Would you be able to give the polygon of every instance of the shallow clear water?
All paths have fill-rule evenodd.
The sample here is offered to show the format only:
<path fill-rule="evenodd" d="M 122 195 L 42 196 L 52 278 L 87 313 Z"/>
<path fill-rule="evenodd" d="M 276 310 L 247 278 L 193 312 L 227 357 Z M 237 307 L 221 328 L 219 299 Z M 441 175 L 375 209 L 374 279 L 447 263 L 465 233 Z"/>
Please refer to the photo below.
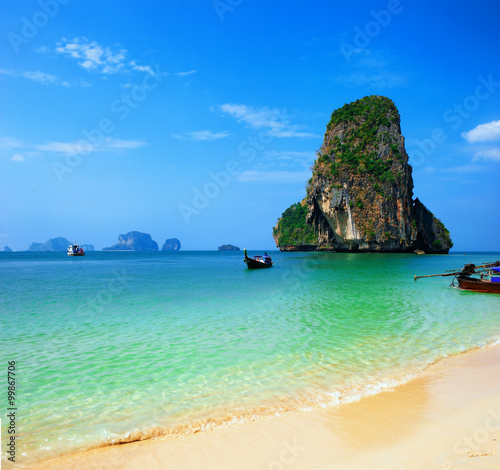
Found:
<path fill-rule="evenodd" d="M 182 252 L 132 253 L 89 252 L 84 258 L 72 258 L 63 253 L 0 253 L 1 360 L 5 371 L 9 360 L 16 360 L 18 452 L 24 462 L 106 444 L 168 434 L 178 435 L 259 417 L 346 402 L 408 380 L 438 358 L 500 340 L 500 296 L 462 291 L 448 287 L 452 278 L 423 279 L 415 283 L 412 275 L 438 273 L 464 265 L 500 259 L 500 253 L 436 256 L 367 254 L 273 253 L 274 268 L 249 272 L 244 265 L 242 252 Z M 6 419 L 2 420 L 2 449 L 7 444 Z M 7 409 L 6 393 L 1 393 L 0 406 Z"/>

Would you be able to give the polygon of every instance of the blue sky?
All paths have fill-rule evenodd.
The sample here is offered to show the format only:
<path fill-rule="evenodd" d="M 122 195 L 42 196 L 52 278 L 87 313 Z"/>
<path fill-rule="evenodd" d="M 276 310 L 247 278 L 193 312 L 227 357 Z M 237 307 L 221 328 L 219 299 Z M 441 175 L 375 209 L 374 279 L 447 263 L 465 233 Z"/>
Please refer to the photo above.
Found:
<path fill-rule="evenodd" d="M 449 228 L 457 251 L 499 250 L 500 219 L 498 181 L 500 174 L 500 36 L 498 32 L 500 5 L 497 1 L 424 1 L 396 0 L 367 2 L 236 0 L 123 2 L 60 0 L 30 1 L 4 0 L 0 5 L 0 248 L 27 249 L 30 243 L 61 236 L 101 248 L 115 243 L 119 234 L 134 230 L 150 233 L 161 247 L 166 238 L 179 237 L 184 249 L 215 249 L 224 242 L 252 249 L 273 249 L 272 229 L 281 213 L 291 204 L 303 199 L 311 166 L 332 112 L 347 103 L 371 94 L 389 96 L 398 108 L 414 178 L 414 192 Z"/>

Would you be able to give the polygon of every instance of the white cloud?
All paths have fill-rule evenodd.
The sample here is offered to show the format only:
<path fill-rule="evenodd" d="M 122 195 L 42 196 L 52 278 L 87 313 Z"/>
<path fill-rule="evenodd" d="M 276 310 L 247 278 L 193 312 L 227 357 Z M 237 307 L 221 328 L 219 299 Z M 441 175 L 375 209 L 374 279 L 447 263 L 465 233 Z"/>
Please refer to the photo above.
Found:
<path fill-rule="evenodd" d="M 395 70 L 393 65 L 399 58 L 392 57 L 391 52 L 366 49 L 358 49 L 354 51 L 357 54 L 343 66 L 344 72 L 332 77 L 335 81 L 349 87 L 373 87 L 383 89 L 394 88 L 405 84 L 408 80 L 407 74 L 399 73 Z"/>
<path fill-rule="evenodd" d="M 354 72 L 346 76 L 337 77 L 337 81 L 344 84 L 344 85 L 360 87 L 367 86 L 372 86 L 382 88 L 392 88 L 403 85 L 407 80 L 405 76 L 396 74 L 388 71 L 387 72 L 377 73 Z"/>
<path fill-rule="evenodd" d="M 148 65 L 141 65 L 135 60 L 128 58 L 128 52 L 125 48 L 104 46 L 95 41 L 90 41 L 84 37 L 77 37 L 71 40 L 64 38 L 56 44 L 55 52 L 59 54 L 77 61 L 80 66 L 88 71 L 93 71 L 108 75 L 119 73 L 142 72 L 148 73 L 152 75 L 156 74 L 152 67 Z M 172 73 L 159 73 L 162 75 L 186 76 L 196 73 L 195 69 L 186 72 Z"/>
<path fill-rule="evenodd" d="M 154 75 L 154 72 L 150 66 L 143 66 L 136 64 L 136 62 L 135 61 L 131 61 L 129 64 L 132 68 L 133 70 L 142 72 L 146 72 L 152 75 Z"/>
<path fill-rule="evenodd" d="M 483 160 L 500 161 L 500 148 L 493 148 L 486 150 L 477 152 L 474 156 L 473 161 Z"/>
<path fill-rule="evenodd" d="M 59 153 L 70 156 L 72 155 L 81 154 L 98 151 L 108 152 L 129 149 L 136 149 L 147 145 L 147 142 L 130 140 L 130 141 L 106 137 L 101 144 L 97 145 L 92 144 L 86 140 L 82 140 L 75 142 L 49 142 L 45 144 L 37 145 L 36 150 L 44 152 Z"/>
<path fill-rule="evenodd" d="M 185 76 L 191 75 L 196 73 L 196 70 L 192 70 L 185 72 L 181 72 L 173 73 L 173 75 L 178 76 L 180 77 Z"/>
<path fill-rule="evenodd" d="M 486 170 L 486 168 L 482 166 L 478 165 L 470 164 L 466 164 L 468 165 L 463 165 L 455 167 L 445 169 L 441 170 L 446 173 L 473 173 L 482 172 Z"/>
<path fill-rule="evenodd" d="M 1 137 L 0 140 L 0 150 L 11 150 L 15 148 L 18 148 L 23 147 L 23 143 L 15 139 L 8 137 Z"/>
<path fill-rule="evenodd" d="M 267 160 L 272 162 L 275 165 L 289 169 L 293 166 L 298 166 L 305 169 L 310 169 L 316 157 L 316 152 L 312 151 L 270 151 L 264 153 Z"/>
<path fill-rule="evenodd" d="M 74 142 L 69 142 L 53 141 L 42 144 L 32 144 L 21 142 L 12 138 L 4 137 L 0 139 L 0 150 L 3 158 L 10 158 L 11 161 L 18 162 L 22 162 L 29 158 L 42 157 L 46 155 L 66 156 L 81 155 L 92 152 L 123 153 L 124 151 L 137 149 L 148 145 L 147 142 L 139 140 L 125 140 L 117 138 L 105 137 L 99 145 L 95 145 L 84 139 Z"/>
<path fill-rule="evenodd" d="M 248 126 L 255 129 L 266 129 L 272 136 L 280 138 L 289 137 L 316 138 L 320 136 L 301 130 L 303 126 L 289 124 L 290 118 L 285 112 L 278 109 L 272 109 L 265 107 L 256 109 L 250 106 L 228 103 L 219 107 L 222 112 L 228 114 L 234 118 L 239 122 L 242 122 Z"/>
<path fill-rule="evenodd" d="M 64 38 L 57 43 L 56 52 L 63 55 L 77 60 L 79 65 L 87 70 L 95 70 L 105 74 L 113 74 L 118 72 L 125 68 L 125 61 L 127 50 L 123 49 L 112 51 L 110 47 L 102 46 L 95 41 L 90 42 L 86 37 L 77 37 L 70 41 Z"/>
<path fill-rule="evenodd" d="M 218 140 L 226 137 L 230 135 L 228 131 L 213 132 L 209 130 L 203 130 L 201 131 L 194 131 L 188 132 L 183 135 L 173 135 L 174 138 L 204 141 Z"/>
<path fill-rule="evenodd" d="M 500 140 L 500 120 L 478 125 L 473 129 L 467 132 L 461 133 L 462 137 L 470 143 L 481 142 L 487 142 L 496 141 Z"/>
<path fill-rule="evenodd" d="M 238 180 L 242 182 L 261 182 L 277 184 L 287 184 L 291 183 L 294 184 L 301 183 L 305 184 L 310 177 L 311 176 L 310 171 L 278 171 L 256 170 L 247 170 L 238 175 Z"/>
<path fill-rule="evenodd" d="M 98 149 L 108 151 L 106 150 L 119 149 L 136 149 L 142 147 L 147 146 L 147 143 L 143 141 L 133 140 L 124 140 L 117 138 L 111 138 L 107 137 L 101 145 L 97 147 Z"/>
<path fill-rule="evenodd" d="M 45 85 L 53 84 L 57 84 L 58 80 L 56 76 L 39 71 L 33 72 L 29 71 L 21 73 L 23 77 L 33 81 L 39 82 Z"/>
<path fill-rule="evenodd" d="M 40 83 L 44 85 L 58 85 L 69 88 L 78 86 L 83 87 L 88 87 L 92 85 L 89 82 L 83 81 L 75 81 L 71 82 L 58 78 L 57 76 L 40 71 L 34 71 L 14 72 L 12 71 L 8 74 L 18 77 L 22 77 L 32 81 Z"/>

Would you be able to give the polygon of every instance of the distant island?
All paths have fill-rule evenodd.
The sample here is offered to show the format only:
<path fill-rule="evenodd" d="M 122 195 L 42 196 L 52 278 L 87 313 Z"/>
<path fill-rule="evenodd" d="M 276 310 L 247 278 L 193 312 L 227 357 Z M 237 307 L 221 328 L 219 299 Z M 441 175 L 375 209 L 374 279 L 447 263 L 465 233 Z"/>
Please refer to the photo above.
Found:
<path fill-rule="evenodd" d="M 5 252 L 12 252 L 12 250 L 9 246 L 5 246 L 4 249 Z"/>
<path fill-rule="evenodd" d="M 66 252 L 68 247 L 68 246 L 72 244 L 67 238 L 61 237 L 57 237 L 42 243 L 33 242 L 29 247 L 27 251 L 34 252 Z M 94 251 L 94 246 L 90 244 L 81 244 L 82 248 L 86 251 Z"/>
<path fill-rule="evenodd" d="M 409 164 L 400 125 L 400 115 L 395 105 L 389 98 L 380 96 L 368 96 L 334 111 L 328 124 L 323 143 L 312 168 L 313 172 L 307 186 L 306 197 L 284 211 L 273 231 L 275 242 L 281 251 L 395 252 L 412 252 L 419 250 L 427 253 L 446 254 L 453 245 L 449 232 L 444 225 L 418 198 L 413 199 L 412 169 Z"/>
<path fill-rule="evenodd" d="M 181 249 L 181 245 L 180 241 L 176 238 L 172 238 L 166 240 L 162 248 L 162 251 L 178 251 Z"/>
<path fill-rule="evenodd" d="M 229 244 L 225 244 L 218 247 L 219 252 L 220 251 L 240 251 L 240 248 L 236 246 Z"/>
<path fill-rule="evenodd" d="M 125 234 L 120 234 L 118 238 L 118 243 L 114 245 L 109 247 L 103 248 L 103 251 L 158 251 L 158 244 L 153 240 L 149 234 L 136 231 L 132 231 Z"/>

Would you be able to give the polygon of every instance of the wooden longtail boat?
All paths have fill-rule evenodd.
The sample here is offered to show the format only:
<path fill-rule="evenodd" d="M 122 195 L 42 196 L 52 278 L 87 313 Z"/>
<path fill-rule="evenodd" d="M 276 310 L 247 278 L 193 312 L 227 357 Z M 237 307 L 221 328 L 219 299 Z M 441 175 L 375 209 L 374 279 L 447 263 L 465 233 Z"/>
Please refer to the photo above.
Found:
<path fill-rule="evenodd" d="M 467 264 L 459 271 L 451 271 L 443 274 L 439 274 L 419 276 L 414 276 L 414 280 L 416 281 L 421 278 L 442 276 L 440 277 L 454 276 L 451 286 L 457 287 L 461 289 L 470 291 L 500 294 L 500 261 L 485 263 L 479 266 L 472 264 Z"/>
<path fill-rule="evenodd" d="M 474 278 L 467 276 L 457 276 L 456 280 L 460 289 L 469 290 L 479 292 L 495 293 L 500 294 L 500 282 L 494 282 L 484 279 L 480 279 Z"/>
<path fill-rule="evenodd" d="M 244 261 L 249 269 L 259 269 L 272 267 L 273 263 L 271 259 L 267 254 L 263 257 L 264 256 L 255 256 L 252 258 L 248 257 L 246 248 L 244 250 L 244 254 L 245 256 Z"/>

